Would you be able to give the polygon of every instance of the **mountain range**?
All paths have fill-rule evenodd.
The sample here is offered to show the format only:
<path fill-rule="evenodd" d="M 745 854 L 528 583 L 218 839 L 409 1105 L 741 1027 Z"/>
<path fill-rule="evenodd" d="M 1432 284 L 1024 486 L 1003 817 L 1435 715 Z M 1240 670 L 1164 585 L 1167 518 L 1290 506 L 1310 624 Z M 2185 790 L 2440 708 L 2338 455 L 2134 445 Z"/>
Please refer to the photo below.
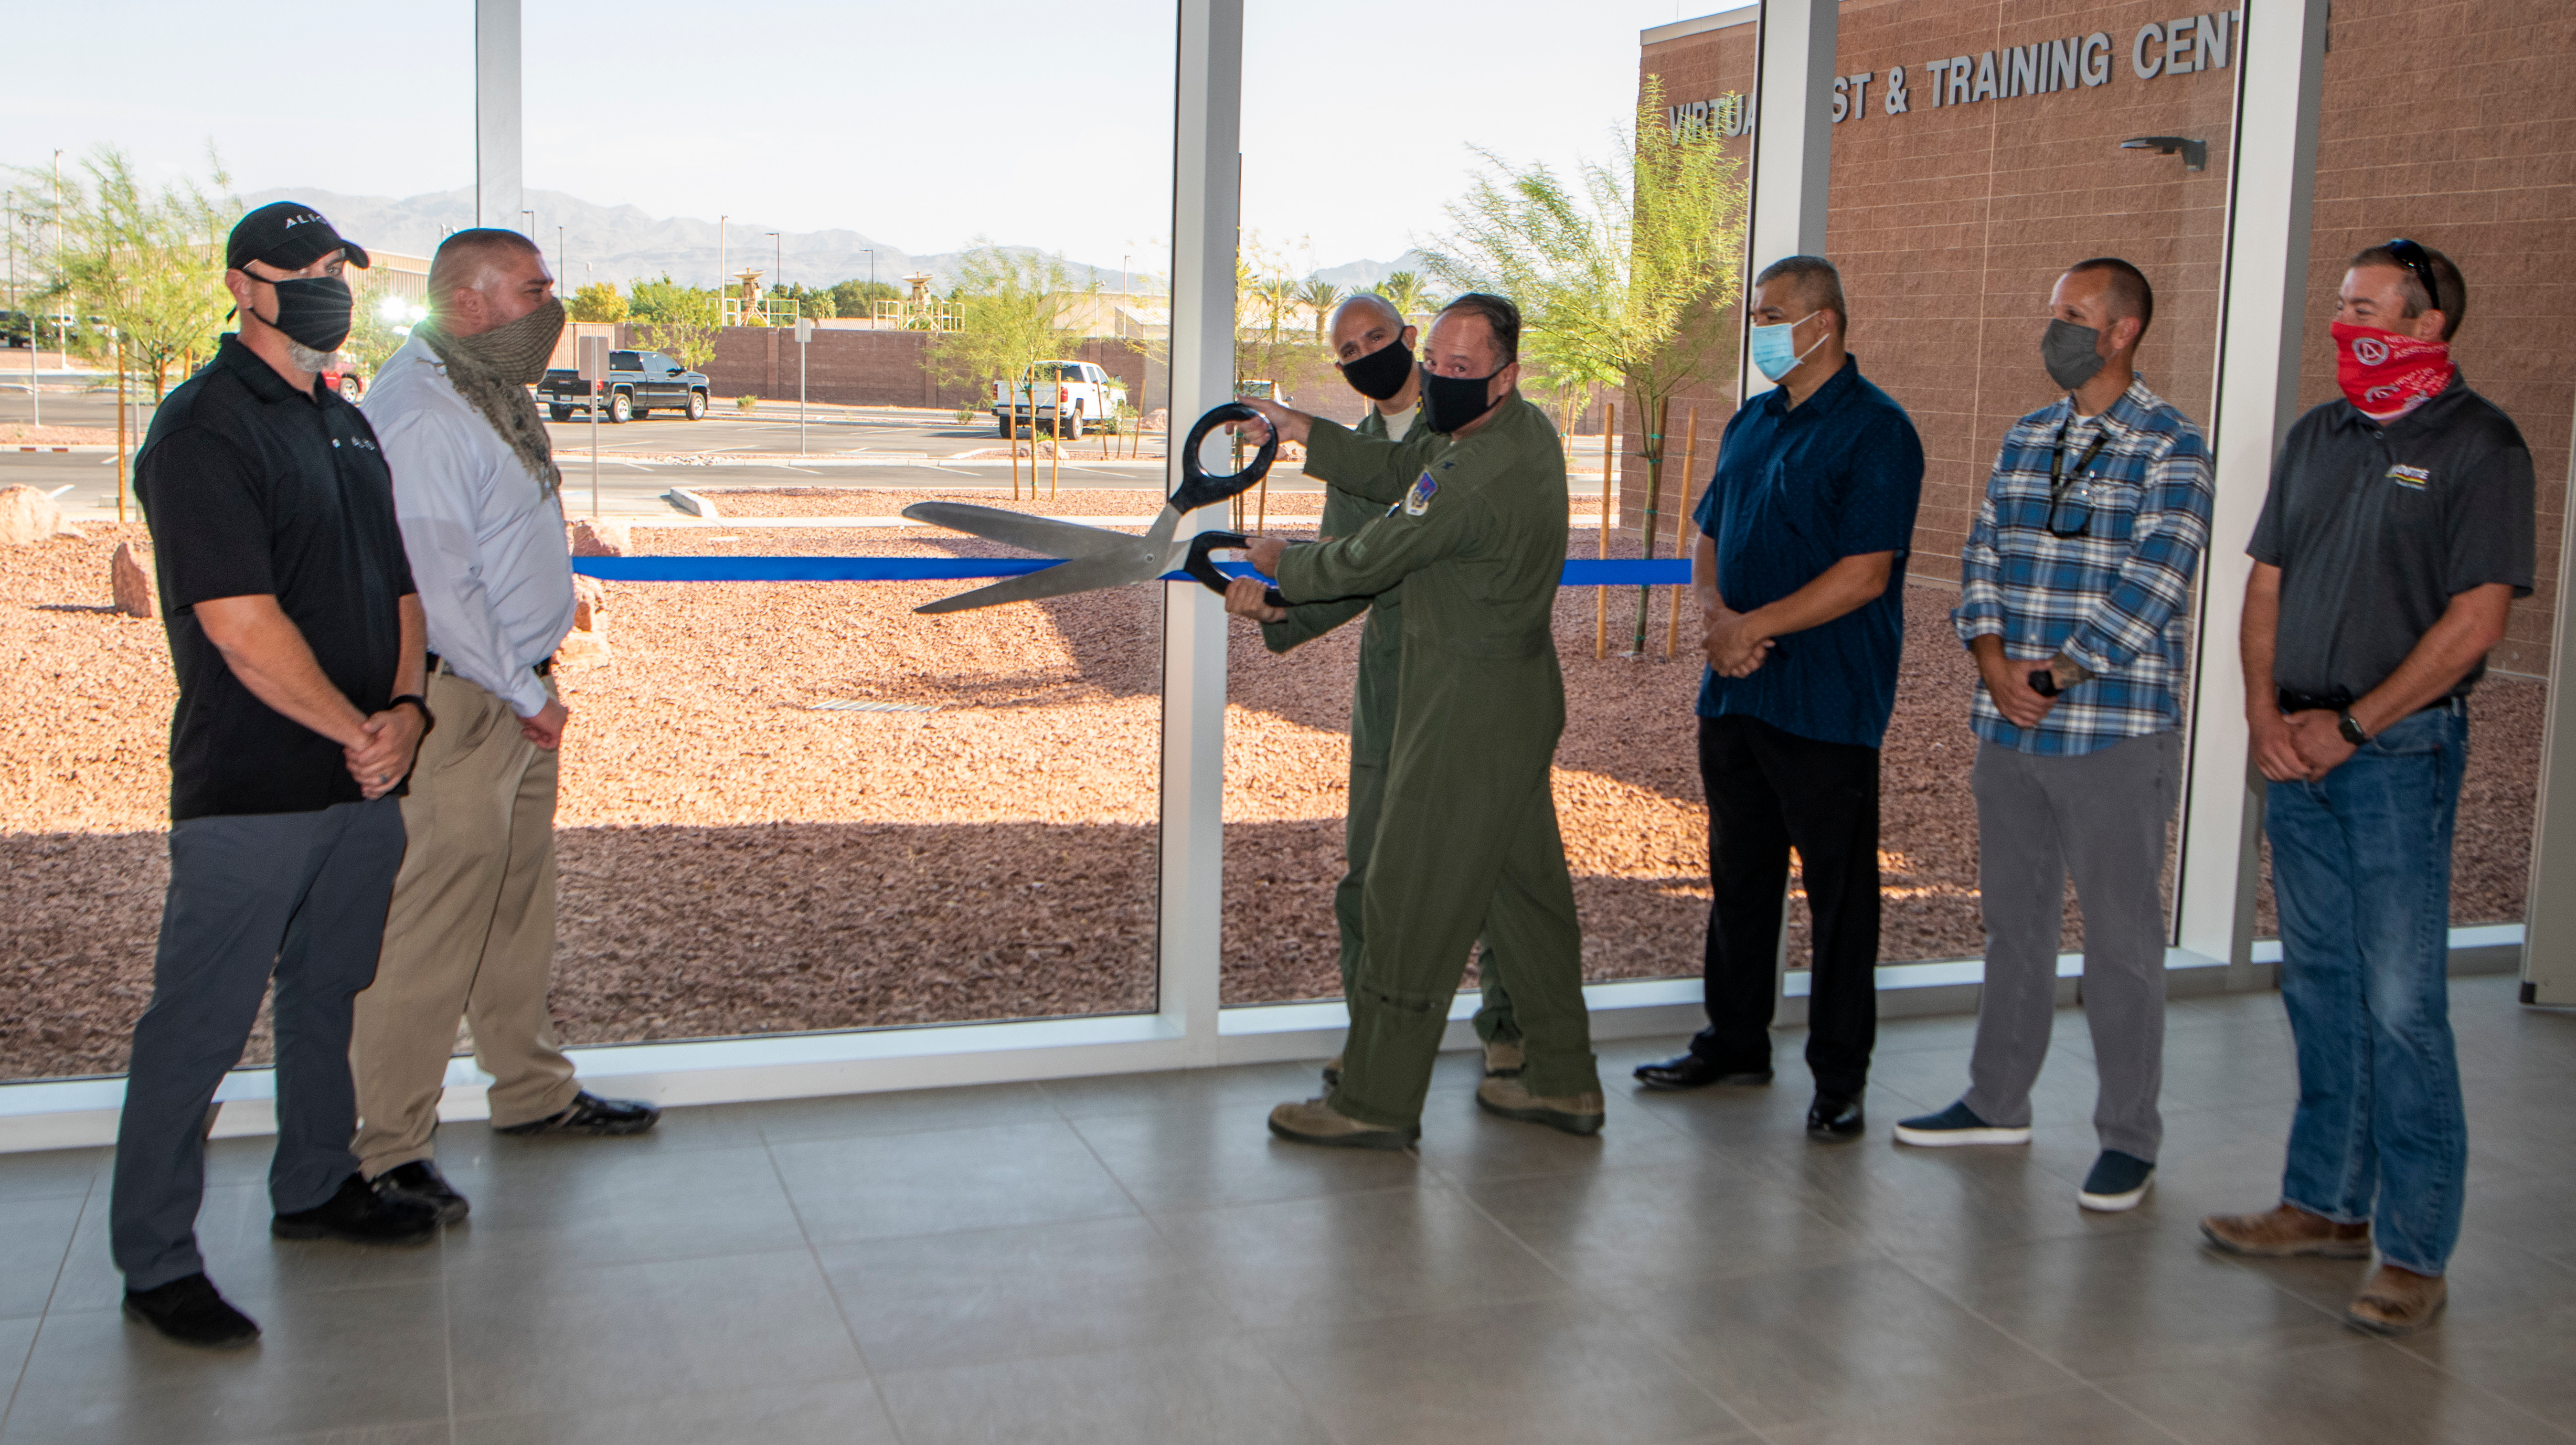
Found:
<path fill-rule="evenodd" d="M 953 282 L 962 252 L 915 254 L 855 230 L 787 231 L 771 242 L 770 227 L 750 218 L 725 223 L 721 263 L 717 221 L 652 216 L 634 205 L 601 206 L 561 192 L 531 189 L 524 198 L 534 217 L 506 218 L 542 244 L 567 290 L 598 279 L 619 283 L 666 274 L 687 285 L 713 286 L 722 265 L 726 271 L 784 269 L 783 276 L 765 275 L 765 281 L 823 285 L 871 277 L 899 287 L 903 275 L 926 270 L 941 290 Z M 445 234 L 475 224 L 475 192 L 464 188 L 397 199 L 284 188 L 243 196 L 248 207 L 290 198 L 322 211 L 338 231 L 364 246 L 425 258 Z M 1314 273 L 1345 288 L 1372 285 L 1393 270 L 1419 269 L 1419 254 L 1408 252 L 1394 262 L 1354 261 Z M 1076 286 L 1116 290 L 1123 283 L 1120 268 L 1066 260 Z M 1134 290 L 1161 290 L 1161 282 L 1128 274 L 1123 279 Z M 1006 249 L 1033 254 L 1040 249 L 1012 244 Z"/>

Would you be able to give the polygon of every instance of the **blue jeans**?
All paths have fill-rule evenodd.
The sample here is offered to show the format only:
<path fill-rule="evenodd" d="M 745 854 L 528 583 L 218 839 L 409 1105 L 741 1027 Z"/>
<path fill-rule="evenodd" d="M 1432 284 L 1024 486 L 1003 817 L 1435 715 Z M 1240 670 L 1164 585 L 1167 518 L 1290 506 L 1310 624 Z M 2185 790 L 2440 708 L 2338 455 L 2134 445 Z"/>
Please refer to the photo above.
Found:
<path fill-rule="evenodd" d="M 2266 817 L 2282 936 L 2281 991 L 2294 1033 L 2301 1090 L 2287 1152 L 2283 1199 L 2339 1223 L 2371 1222 L 2384 1261 L 2421 1274 L 2440 1276 L 2460 1230 L 2466 1159 L 2464 1111 L 2446 993 L 2452 839 L 2467 744 L 2465 706 L 2456 704 L 2416 714 L 2384 731 L 2320 781 L 2269 784 Z"/>

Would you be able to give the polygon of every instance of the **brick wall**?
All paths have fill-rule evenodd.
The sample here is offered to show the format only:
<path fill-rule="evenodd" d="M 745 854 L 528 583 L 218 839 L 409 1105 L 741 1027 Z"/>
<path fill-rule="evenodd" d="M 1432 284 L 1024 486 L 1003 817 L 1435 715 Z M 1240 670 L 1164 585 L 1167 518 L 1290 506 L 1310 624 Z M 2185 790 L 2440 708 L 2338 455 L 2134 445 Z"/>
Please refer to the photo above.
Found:
<path fill-rule="evenodd" d="M 1951 576 L 2001 434 L 2014 418 L 2054 399 L 2036 353 L 2050 285 L 2066 264 L 2098 253 L 2126 256 L 2157 288 L 2158 313 L 2139 362 L 2150 386 L 2205 423 L 2211 403 L 2235 71 L 2230 67 L 2140 81 L 2131 70 L 2131 37 L 2177 7 L 2129 0 L 2070 8 L 1968 0 L 1847 0 L 1841 10 L 1837 70 L 1873 72 L 1865 112 L 1834 126 L 1827 250 L 1843 271 L 1852 312 L 1851 346 L 1865 373 L 1909 408 L 1927 446 L 1927 476 L 1912 565 L 1918 575 Z M 2576 15 L 2557 0 L 2341 0 L 2335 11 L 2325 82 L 2302 403 L 2334 395 L 2326 326 L 2345 258 L 2358 247 L 2402 233 L 2444 248 L 2464 266 L 2473 312 L 2456 345 L 2465 376 L 2517 418 L 2533 447 L 2539 476 L 2540 594 L 2519 605 L 2499 666 L 2545 671 L 2576 391 L 2576 286 L 2567 264 L 2576 227 L 2576 93 L 2549 81 L 2576 53 Z M 2109 84 L 1933 108 L 1923 62 L 2096 31 L 2112 37 Z M 1749 24 L 1652 46 L 1640 60 L 1678 100 L 1752 87 L 1755 35 Z M 2209 142 L 2208 169 L 2189 173 L 2178 158 L 2117 149 L 2123 137 L 2177 134 Z M 1704 440 L 1725 421 L 1732 375 L 1674 403 L 1673 432 L 1696 403 Z M 1634 417 L 1625 417 L 1624 520 L 1636 526 L 1644 493 Z M 1911 104 L 1902 116 L 1884 112 L 1887 73 L 1906 66 Z M 1699 482 L 1714 462 L 1704 445 Z"/>

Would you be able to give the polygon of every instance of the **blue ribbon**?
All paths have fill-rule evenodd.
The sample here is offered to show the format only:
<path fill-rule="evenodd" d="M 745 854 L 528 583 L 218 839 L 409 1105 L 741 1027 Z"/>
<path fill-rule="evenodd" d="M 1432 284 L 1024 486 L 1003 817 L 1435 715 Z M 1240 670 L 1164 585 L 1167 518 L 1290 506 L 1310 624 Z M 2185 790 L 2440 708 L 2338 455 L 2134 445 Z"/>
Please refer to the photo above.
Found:
<path fill-rule="evenodd" d="M 889 581 L 985 580 L 1020 575 L 1057 565 L 1054 559 L 1002 559 L 919 557 L 777 556 L 772 557 L 692 556 L 586 557 L 573 558 L 574 571 L 605 580 L 636 582 L 730 581 L 735 582 Z M 1565 586 L 1681 585 L 1691 580 L 1688 559 L 1583 559 L 1566 562 L 1560 583 Z M 1246 575 L 1250 569 L 1242 564 L 1219 564 L 1228 575 Z M 1162 575 L 1165 582 L 1191 580 L 1178 571 Z"/>

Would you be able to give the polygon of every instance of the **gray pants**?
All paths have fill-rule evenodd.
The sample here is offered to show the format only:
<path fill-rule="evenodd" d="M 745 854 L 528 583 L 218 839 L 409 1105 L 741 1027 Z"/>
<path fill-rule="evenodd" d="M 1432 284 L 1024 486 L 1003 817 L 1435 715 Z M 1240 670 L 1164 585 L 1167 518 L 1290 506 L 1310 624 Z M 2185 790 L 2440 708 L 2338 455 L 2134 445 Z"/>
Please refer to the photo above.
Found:
<path fill-rule="evenodd" d="M 270 1175 L 271 1204 L 281 1214 L 320 1206 L 357 1168 L 350 1146 L 357 1116 L 349 1057 L 354 996 L 373 979 L 394 880 L 406 847 L 399 802 L 392 797 L 305 813 L 196 818 L 174 825 L 169 840 L 171 871 L 155 962 L 154 993 L 135 1029 L 117 1145 L 110 1215 L 113 1258 L 131 1290 L 147 1290 L 204 1270 L 193 1229 L 202 1200 L 207 1110 L 225 1073 L 238 1062 L 274 974 L 278 1135 Z"/>
<path fill-rule="evenodd" d="M 2153 1162 L 2161 1140 L 2160 1094 L 2165 1002 L 2165 921 L 2159 887 L 2168 821 L 2178 805 L 2180 735 L 2167 732 L 2132 738 L 2083 756 L 2034 756 L 1982 743 L 1971 775 L 1980 828 L 1980 883 L 1988 941 L 1967 1107 L 1988 1124 L 2025 1127 L 2031 1120 L 2029 1097 L 2049 1047 L 2065 882 L 2071 872 L 2085 923 L 2082 994 L 2099 1076 L 2095 1123 L 2101 1146 Z"/>

